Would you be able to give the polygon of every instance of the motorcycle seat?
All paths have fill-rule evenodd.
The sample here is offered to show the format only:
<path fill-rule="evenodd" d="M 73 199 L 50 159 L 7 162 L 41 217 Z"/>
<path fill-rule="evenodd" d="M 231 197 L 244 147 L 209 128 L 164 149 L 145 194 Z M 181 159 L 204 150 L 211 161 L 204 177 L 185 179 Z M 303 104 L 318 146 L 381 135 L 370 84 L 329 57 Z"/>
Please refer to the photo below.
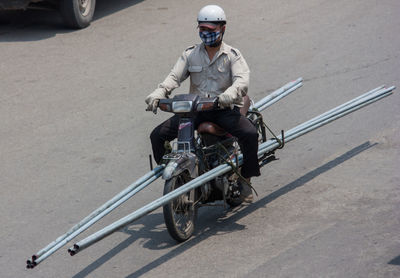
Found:
<path fill-rule="evenodd" d="M 197 129 L 198 133 L 203 134 L 207 133 L 210 134 L 215 135 L 220 137 L 225 136 L 231 137 L 233 135 L 231 135 L 222 128 L 216 124 L 211 122 L 204 122 L 199 125 Z M 240 112 L 243 116 L 247 116 L 246 115 L 250 106 L 250 99 L 247 95 L 243 97 L 244 106 L 240 108 Z"/>

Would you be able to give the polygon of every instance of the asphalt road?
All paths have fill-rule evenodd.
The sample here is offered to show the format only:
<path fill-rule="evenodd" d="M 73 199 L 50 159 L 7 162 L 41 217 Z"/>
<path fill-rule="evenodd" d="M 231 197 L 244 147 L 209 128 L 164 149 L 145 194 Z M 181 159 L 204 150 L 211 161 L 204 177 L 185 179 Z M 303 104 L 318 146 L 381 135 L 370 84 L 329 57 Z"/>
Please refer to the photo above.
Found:
<path fill-rule="evenodd" d="M 65 252 L 70 243 L 33 270 L 24 269 L 26 259 L 53 240 L 147 171 L 150 148 L 148 136 L 154 126 L 168 116 L 162 113 L 154 115 L 145 111 L 144 99 L 166 75 L 184 48 L 198 42 L 195 19 L 198 11 L 207 1 L 123 0 L 98 0 L 96 18 L 89 28 L 77 32 L 65 29 L 56 13 L 35 11 L 13 14 L 0 20 L 0 277 L 261 277 L 400 277 L 400 104 L 399 89 L 391 96 L 290 143 L 277 154 L 280 159 L 263 168 L 261 177 L 252 180 L 259 195 L 253 204 L 232 211 L 221 208 L 201 208 L 196 235 L 186 243 L 176 244 L 167 233 L 160 209 L 73 257 Z M 264 112 L 264 116 L 273 130 L 287 129 L 382 84 L 400 86 L 400 2 L 396 0 L 339 0 L 335 1 L 321 0 L 255 1 L 223 0 L 218 2 L 226 11 L 228 19 L 226 42 L 240 49 L 251 68 L 250 96 L 257 100 L 289 81 L 303 76 L 305 86 Z M 84 233 L 81 238 L 161 196 L 163 184 L 159 181 Z M 176 92 L 185 93 L 189 84 L 185 84 Z"/>

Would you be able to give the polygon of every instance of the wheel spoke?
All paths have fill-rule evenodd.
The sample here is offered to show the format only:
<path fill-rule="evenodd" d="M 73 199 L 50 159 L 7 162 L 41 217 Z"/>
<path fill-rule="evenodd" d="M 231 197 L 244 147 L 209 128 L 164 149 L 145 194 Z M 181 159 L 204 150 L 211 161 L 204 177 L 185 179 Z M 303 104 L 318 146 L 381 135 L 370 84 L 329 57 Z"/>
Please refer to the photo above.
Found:
<path fill-rule="evenodd" d="M 180 231 L 185 232 L 190 226 L 190 218 L 191 211 L 187 210 L 185 210 L 181 213 L 174 213 L 175 224 Z"/>

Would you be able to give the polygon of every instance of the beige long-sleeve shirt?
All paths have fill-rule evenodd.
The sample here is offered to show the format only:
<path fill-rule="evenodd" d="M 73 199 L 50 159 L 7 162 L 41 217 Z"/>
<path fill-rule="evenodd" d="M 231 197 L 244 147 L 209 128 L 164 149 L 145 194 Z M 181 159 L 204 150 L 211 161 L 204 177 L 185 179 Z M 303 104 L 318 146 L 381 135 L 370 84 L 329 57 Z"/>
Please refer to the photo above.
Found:
<path fill-rule="evenodd" d="M 168 76 L 159 86 L 157 90 L 161 90 L 168 95 L 185 80 L 190 76 L 190 93 L 197 94 L 207 97 L 214 97 L 225 92 L 227 92 L 235 96 L 234 104 L 241 107 L 243 103 L 242 97 L 246 95 L 248 90 L 250 70 L 244 58 L 238 50 L 222 42 L 220 50 L 215 55 L 211 62 L 203 43 L 198 45 L 193 46 L 186 49 L 178 60 Z"/>

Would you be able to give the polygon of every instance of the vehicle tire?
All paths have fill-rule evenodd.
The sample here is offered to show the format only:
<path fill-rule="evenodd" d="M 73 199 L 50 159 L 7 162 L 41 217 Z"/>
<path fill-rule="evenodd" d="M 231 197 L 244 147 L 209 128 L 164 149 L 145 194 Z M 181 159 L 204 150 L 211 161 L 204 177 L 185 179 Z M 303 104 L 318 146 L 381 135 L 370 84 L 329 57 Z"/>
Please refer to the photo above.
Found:
<path fill-rule="evenodd" d="M 195 189 L 187 193 L 180 196 L 171 202 L 163 206 L 163 211 L 165 223 L 167 227 L 168 231 L 172 238 L 179 242 L 183 242 L 190 238 L 194 231 L 195 226 L 195 222 L 197 215 L 197 208 L 195 204 Z M 183 173 L 179 175 L 170 179 L 165 182 L 164 191 L 164 195 L 178 188 L 189 181 L 190 177 L 186 174 Z"/>
<path fill-rule="evenodd" d="M 88 26 L 92 20 L 95 8 L 96 0 L 60 0 L 60 11 L 65 23 L 68 27 L 76 29 L 80 29 L 84 28 Z"/>

